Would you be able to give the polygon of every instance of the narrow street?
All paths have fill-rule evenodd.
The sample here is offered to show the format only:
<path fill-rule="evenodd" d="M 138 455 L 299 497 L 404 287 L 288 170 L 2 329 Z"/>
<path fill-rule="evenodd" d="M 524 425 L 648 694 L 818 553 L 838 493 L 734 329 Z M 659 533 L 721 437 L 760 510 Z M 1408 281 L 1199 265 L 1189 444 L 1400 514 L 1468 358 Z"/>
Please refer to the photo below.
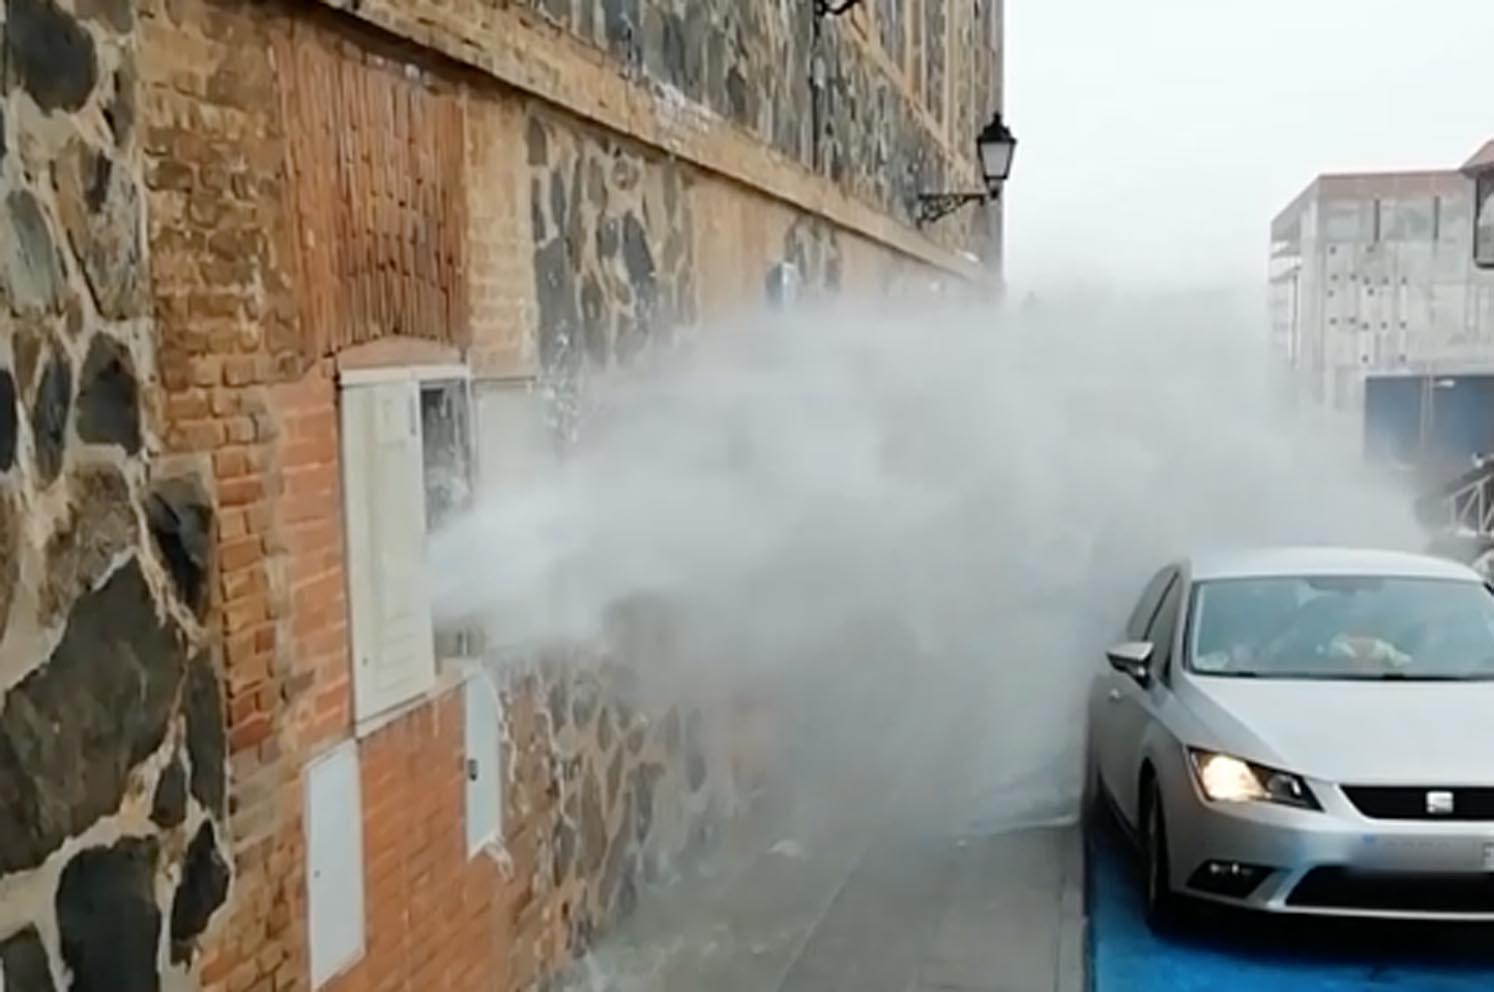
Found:
<path fill-rule="evenodd" d="M 1075 828 L 1034 828 L 991 836 L 898 838 L 874 849 L 848 880 L 787 975 L 780 992 L 863 989 L 878 992 L 1078 992 L 1083 985 L 1080 846 Z"/>
<path fill-rule="evenodd" d="M 607 936 L 564 986 L 567 992 L 977 992 L 1081 992 L 1084 987 L 1083 862 L 1079 829 L 1071 822 L 1065 777 L 1054 769 L 1068 761 L 1034 753 L 1027 772 L 992 781 L 989 757 L 1034 739 L 1029 715 L 1003 714 L 969 680 L 957 679 L 919 692 L 917 705 L 882 709 L 900 696 L 872 691 L 861 697 L 868 718 L 858 724 L 835 723 L 801 742 L 793 783 L 731 835 L 705 867 L 645 895 L 636 914 Z"/>
<path fill-rule="evenodd" d="M 1494 953 L 1484 929 L 1258 919 L 1200 908 L 1181 936 L 1163 940 L 1146 928 L 1130 849 L 1104 826 L 1085 841 L 1078 824 L 1043 822 L 1045 810 L 1032 808 L 1030 788 L 1007 805 L 1014 818 L 1004 825 L 989 819 L 989 794 L 978 817 L 943 804 L 939 817 L 922 815 L 939 790 L 958 796 L 961 766 L 936 747 L 902 768 L 903 789 L 883 807 L 879 821 L 852 826 L 827 814 L 816 823 L 784 817 L 781 810 L 758 817 L 757 835 L 737 841 L 745 853 L 709 873 L 658 893 L 599 947 L 567 992 L 682 992 L 707 988 L 724 992 L 1110 992 L 1260 992 L 1472 992 L 1494 986 Z M 828 845 L 785 843 L 779 835 L 790 821 L 792 836 L 840 836 Z M 865 783 L 842 782 L 843 799 L 849 801 Z M 835 795 L 816 809 L 835 809 Z"/>

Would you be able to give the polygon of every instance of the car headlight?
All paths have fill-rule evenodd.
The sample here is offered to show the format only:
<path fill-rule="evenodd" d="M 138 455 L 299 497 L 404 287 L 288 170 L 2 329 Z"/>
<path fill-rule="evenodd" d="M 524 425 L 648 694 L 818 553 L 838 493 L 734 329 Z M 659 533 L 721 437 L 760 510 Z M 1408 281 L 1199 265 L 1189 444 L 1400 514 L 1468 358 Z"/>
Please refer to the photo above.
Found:
<path fill-rule="evenodd" d="M 1229 755 L 1199 750 L 1190 750 L 1190 756 L 1200 787 L 1207 798 L 1213 801 L 1231 803 L 1264 802 L 1320 811 L 1320 805 L 1304 780 L 1298 775 L 1257 765 Z"/>

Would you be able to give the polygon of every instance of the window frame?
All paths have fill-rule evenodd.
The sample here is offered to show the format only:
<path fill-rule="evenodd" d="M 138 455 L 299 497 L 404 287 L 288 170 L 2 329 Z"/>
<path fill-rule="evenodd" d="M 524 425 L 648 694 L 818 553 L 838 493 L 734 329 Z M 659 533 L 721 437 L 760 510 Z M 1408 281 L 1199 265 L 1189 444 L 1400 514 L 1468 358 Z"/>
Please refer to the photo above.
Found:
<path fill-rule="evenodd" d="M 1474 193 L 1472 207 L 1472 254 L 1475 267 L 1484 270 L 1494 270 L 1494 168 L 1476 174 L 1473 178 Z M 1486 208 L 1491 214 L 1486 224 L 1482 221 Z M 1484 243 L 1487 238 L 1489 245 Z"/>
<path fill-rule="evenodd" d="M 353 534 L 349 477 L 352 465 L 350 443 L 368 444 L 368 437 L 357 441 L 350 437 L 345 416 L 348 391 L 408 382 L 413 402 L 415 441 L 419 457 L 421 511 L 418 517 L 422 547 L 431 538 L 425 503 L 428 476 L 425 467 L 425 435 L 421 404 L 422 395 L 427 384 L 442 382 L 461 382 L 463 401 L 467 404 L 466 469 L 475 489 L 477 424 L 473 418 L 471 371 L 467 364 L 441 363 L 381 365 L 341 369 L 337 375 L 338 452 L 341 465 L 342 501 L 341 509 L 344 547 L 344 577 L 349 635 L 350 699 L 354 736 L 363 738 L 444 689 L 446 663 L 456 660 L 438 648 L 441 633 L 433 620 L 430 626 L 430 675 L 422 655 L 419 665 L 422 671 L 410 678 L 415 690 L 389 692 L 390 700 L 381 702 L 366 681 L 360 690 L 362 664 L 360 648 L 372 634 L 370 623 L 376 623 L 377 605 L 367 600 L 372 593 L 358 570 L 368 550 L 353 551 L 355 541 L 366 542 L 368 538 Z M 422 557 L 419 585 L 430 592 L 430 563 Z"/>
<path fill-rule="evenodd" d="M 1139 642 L 1145 640 L 1176 570 L 1176 566 L 1169 565 L 1158 570 L 1148 580 L 1136 601 L 1126 623 L 1124 634 L 1128 641 Z M 1138 629 L 1138 621 L 1144 616 L 1146 621 L 1140 624 Z"/>
<path fill-rule="evenodd" d="M 1153 645 L 1152 665 L 1158 680 L 1170 685 L 1170 675 L 1177 644 L 1177 635 L 1185 604 L 1186 595 L 1185 583 L 1180 569 L 1174 567 L 1170 572 L 1170 577 L 1147 628 L 1147 641 Z M 1165 631 L 1160 632 L 1155 628 L 1162 619 L 1170 604 L 1175 608 Z M 1165 639 L 1156 637 L 1156 633 L 1166 633 Z"/>

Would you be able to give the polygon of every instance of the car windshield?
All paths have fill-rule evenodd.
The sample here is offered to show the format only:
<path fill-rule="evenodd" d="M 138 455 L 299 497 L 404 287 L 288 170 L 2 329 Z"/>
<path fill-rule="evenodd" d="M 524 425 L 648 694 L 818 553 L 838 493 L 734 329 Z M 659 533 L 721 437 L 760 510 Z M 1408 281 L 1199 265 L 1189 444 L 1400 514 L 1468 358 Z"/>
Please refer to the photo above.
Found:
<path fill-rule="evenodd" d="M 1257 578 L 1207 581 L 1196 584 L 1190 627 L 1190 670 L 1202 675 L 1288 679 L 1366 679 L 1467 680 L 1494 679 L 1494 594 L 1481 584 L 1454 580 L 1357 576 Z"/>

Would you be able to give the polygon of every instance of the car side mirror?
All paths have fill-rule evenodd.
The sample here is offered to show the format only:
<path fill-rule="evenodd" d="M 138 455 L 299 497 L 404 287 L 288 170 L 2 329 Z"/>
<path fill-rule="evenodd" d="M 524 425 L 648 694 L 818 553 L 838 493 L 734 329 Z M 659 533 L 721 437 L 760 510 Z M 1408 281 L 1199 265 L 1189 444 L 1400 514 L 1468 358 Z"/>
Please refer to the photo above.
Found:
<path fill-rule="evenodd" d="M 1112 668 L 1131 677 L 1140 683 L 1145 684 L 1149 681 L 1151 664 L 1155 648 L 1151 642 L 1128 642 L 1111 647 L 1105 654 Z"/>

